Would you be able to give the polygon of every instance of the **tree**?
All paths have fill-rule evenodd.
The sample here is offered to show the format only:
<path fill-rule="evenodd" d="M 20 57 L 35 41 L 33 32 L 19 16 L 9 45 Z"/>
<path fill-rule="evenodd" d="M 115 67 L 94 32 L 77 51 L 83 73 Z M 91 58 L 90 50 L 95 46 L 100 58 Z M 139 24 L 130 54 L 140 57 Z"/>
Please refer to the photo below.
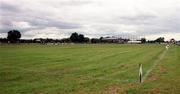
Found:
<path fill-rule="evenodd" d="M 79 37 L 78 33 L 75 32 L 71 34 L 70 39 L 71 41 L 77 43 L 79 39 Z"/>
<path fill-rule="evenodd" d="M 100 42 L 103 42 L 103 37 L 100 37 L 99 41 L 100 39 Z"/>
<path fill-rule="evenodd" d="M 94 38 L 92 38 L 91 41 L 91 43 L 100 43 L 100 39 Z"/>
<path fill-rule="evenodd" d="M 85 38 L 84 39 L 84 35 L 80 34 L 79 33 L 78 40 L 80 43 L 84 42 Z"/>
<path fill-rule="evenodd" d="M 16 43 L 21 37 L 21 33 L 17 30 L 10 30 L 8 33 L 7 39 L 12 43 Z"/>
<path fill-rule="evenodd" d="M 164 42 L 164 37 L 160 37 L 156 39 L 155 42 L 162 43 Z"/>
<path fill-rule="evenodd" d="M 141 38 L 141 43 L 146 43 L 146 38 Z"/>
<path fill-rule="evenodd" d="M 71 41 L 71 39 L 69 38 L 65 38 L 61 39 L 61 42 L 64 43 L 70 43 Z"/>
<path fill-rule="evenodd" d="M 75 32 L 71 34 L 70 38 L 71 42 L 78 43 L 88 42 L 89 39 L 85 38 L 83 34 L 79 34 Z"/>
<path fill-rule="evenodd" d="M 91 40 L 87 37 L 85 37 L 84 42 L 87 43 Z"/>
<path fill-rule="evenodd" d="M 175 44 L 175 42 L 176 42 L 174 38 L 172 38 L 171 40 L 170 38 L 170 43 Z"/>

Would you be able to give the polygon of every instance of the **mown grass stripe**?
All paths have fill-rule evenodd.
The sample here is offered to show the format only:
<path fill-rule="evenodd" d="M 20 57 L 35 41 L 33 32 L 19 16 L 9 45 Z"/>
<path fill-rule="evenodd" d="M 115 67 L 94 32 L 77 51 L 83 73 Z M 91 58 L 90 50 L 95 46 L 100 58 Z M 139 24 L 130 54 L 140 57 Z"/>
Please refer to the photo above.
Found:
<path fill-rule="evenodd" d="M 144 79 L 147 79 L 148 75 L 149 76 L 153 69 L 155 69 L 155 68 L 160 62 L 164 57 L 168 50 L 164 50 L 158 57 L 158 59 L 156 59 L 153 63 L 152 67 L 148 70 L 147 70 L 142 79 L 142 82 L 146 80 Z"/>

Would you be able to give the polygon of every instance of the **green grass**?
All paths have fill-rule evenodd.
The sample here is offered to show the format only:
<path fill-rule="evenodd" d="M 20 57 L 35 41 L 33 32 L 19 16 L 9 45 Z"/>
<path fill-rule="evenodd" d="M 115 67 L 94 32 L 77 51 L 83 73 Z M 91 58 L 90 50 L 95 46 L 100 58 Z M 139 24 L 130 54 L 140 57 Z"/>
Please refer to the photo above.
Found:
<path fill-rule="evenodd" d="M 179 46 L 171 46 L 170 48 L 160 60 L 160 58 L 165 49 L 164 45 L 130 45 L 108 44 L 94 44 L 61 45 L 27 45 L 23 44 L 19 45 L 6 45 L 0 45 L 0 94 L 117 94 L 125 93 L 140 94 L 145 94 L 150 93 L 154 94 L 158 93 L 165 94 L 178 94 L 180 90 L 180 48 Z M 138 80 L 138 71 L 139 63 L 143 63 L 143 68 L 144 74 L 153 67 L 154 63 L 158 63 L 157 64 L 150 73 L 141 85 Z"/>

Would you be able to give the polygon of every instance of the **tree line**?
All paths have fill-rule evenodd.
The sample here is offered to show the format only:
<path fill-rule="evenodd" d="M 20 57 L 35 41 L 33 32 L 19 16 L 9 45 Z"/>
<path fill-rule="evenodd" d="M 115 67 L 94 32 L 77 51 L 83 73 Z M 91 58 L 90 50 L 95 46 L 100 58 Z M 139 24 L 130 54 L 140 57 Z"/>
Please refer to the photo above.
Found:
<path fill-rule="evenodd" d="M 103 40 L 103 37 L 98 38 L 94 38 L 90 39 L 91 38 L 86 37 L 82 34 L 78 34 L 77 32 L 72 33 L 69 38 L 57 39 L 44 38 L 28 39 L 20 39 L 21 37 L 21 33 L 17 30 L 11 30 L 7 33 L 7 35 L 8 33 L 7 38 L 0 38 L 0 42 L 3 43 L 113 43 L 113 41 L 111 42 L 112 41 Z M 138 40 L 142 42 L 140 43 L 163 43 L 165 42 L 164 37 L 160 37 L 155 40 L 150 41 L 148 40 L 147 42 L 146 38 L 141 38 L 141 40 Z M 124 39 L 122 40 L 126 42 L 130 40 L 131 39 Z"/>
<path fill-rule="evenodd" d="M 21 33 L 17 30 L 10 30 L 7 34 L 7 38 L 0 38 L 0 42 L 3 43 L 86 43 L 90 42 L 90 38 L 86 37 L 82 34 L 79 34 L 75 32 L 71 34 L 72 35 L 68 38 L 59 39 L 43 38 L 27 39 L 20 39 L 21 37 Z"/>

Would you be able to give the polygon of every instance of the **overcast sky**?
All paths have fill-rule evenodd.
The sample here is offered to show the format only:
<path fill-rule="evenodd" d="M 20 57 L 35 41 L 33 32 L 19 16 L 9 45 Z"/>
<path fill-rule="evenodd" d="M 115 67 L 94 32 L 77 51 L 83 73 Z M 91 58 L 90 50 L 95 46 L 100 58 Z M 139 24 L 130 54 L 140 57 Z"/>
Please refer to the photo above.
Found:
<path fill-rule="evenodd" d="M 55 38 L 59 39 L 60 38 L 69 37 L 72 32 L 77 32 L 83 34 L 88 37 L 112 36 L 125 35 L 133 35 L 145 37 L 148 39 L 154 39 L 162 36 L 166 38 L 166 40 L 173 38 L 180 40 L 180 0 L 0 0 L 0 37 L 6 37 L 9 30 L 14 29 L 19 30 L 22 34 L 22 38 L 40 38 L 38 37 L 47 38 Z"/>

